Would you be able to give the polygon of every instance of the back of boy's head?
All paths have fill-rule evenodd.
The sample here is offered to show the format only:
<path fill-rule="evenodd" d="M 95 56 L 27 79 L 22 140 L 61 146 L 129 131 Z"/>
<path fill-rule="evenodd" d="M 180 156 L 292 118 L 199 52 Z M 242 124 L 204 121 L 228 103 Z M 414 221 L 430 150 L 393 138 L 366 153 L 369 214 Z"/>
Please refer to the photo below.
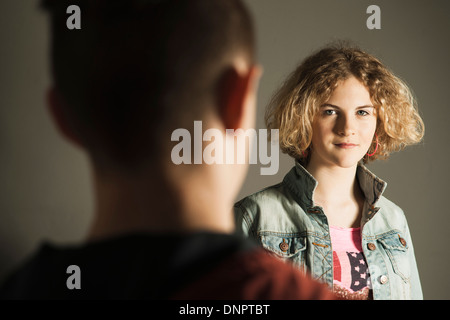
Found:
<path fill-rule="evenodd" d="M 55 86 L 65 102 L 62 112 L 68 120 L 69 128 L 81 142 L 97 165 L 127 168 L 141 164 L 157 161 L 158 155 L 170 145 L 170 134 L 174 129 L 193 125 L 193 120 L 200 120 L 207 107 L 214 107 L 215 94 L 220 75 L 229 66 L 236 55 L 242 55 L 251 65 L 254 57 L 254 39 L 251 17 L 240 0 L 80 0 L 76 1 L 51 0 L 42 2 L 42 6 L 50 12 L 52 41 L 51 49 L 52 73 Z M 68 30 L 66 23 L 71 14 L 65 11 L 72 4 L 78 5 L 81 12 L 81 29 Z"/>

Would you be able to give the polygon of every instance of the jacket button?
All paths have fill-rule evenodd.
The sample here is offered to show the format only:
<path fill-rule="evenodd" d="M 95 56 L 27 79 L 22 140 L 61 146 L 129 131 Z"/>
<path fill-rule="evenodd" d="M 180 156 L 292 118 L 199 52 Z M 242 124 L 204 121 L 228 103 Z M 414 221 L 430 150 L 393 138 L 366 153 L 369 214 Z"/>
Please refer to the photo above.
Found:
<path fill-rule="evenodd" d="M 406 246 L 406 240 L 400 237 L 399 239 L 401 244 L 404 246 Z"/>
<path fill-rule="evenodd" d="M 289 244 L 285 242 L 285 240 L 284 238 L 282 244 L 281 242 L 279 246 L 281 250 L 281 251 L 286 252 L 289 248 Z"/>
<path fill-rule="evenodd" d="M 385 275 L 381 275 L 383 276 L 380 276 L 379 281 L 382 285 L 383 284 L 387 283 L 388 279 L 389 278 Z"/>
<path fill-rule="evenodd" d="M 368 243 L 367 245 L 368 249 L 372 251 L 376 249 L 376 247 L 374 243 Z"/>

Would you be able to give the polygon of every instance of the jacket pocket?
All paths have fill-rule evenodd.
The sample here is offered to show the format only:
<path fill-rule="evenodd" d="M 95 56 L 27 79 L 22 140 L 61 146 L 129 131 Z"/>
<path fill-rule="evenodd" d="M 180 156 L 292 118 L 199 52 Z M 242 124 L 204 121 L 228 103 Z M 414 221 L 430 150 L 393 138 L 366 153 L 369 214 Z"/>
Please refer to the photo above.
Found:
<path fill-rule="evenodd" d="M 298 266 L 304 266 L 304 253 L 306 249 L 306 237 L 297 235 L 279 233 L 269 232 L 259 232 L 259 238 L 260 242 L 265 249 L 274 254 L 278 257 L 284 260 L 289 260 L 293 263 Z"/>
<path fill-rule="evenodd" d="M 410 277 L 410 269 L 408 255 L 408 251 L 409 249 L 408 244 L 401 234 L 396 232 L 397 233 L 391 233 L 378 239 L 385 251 L 392 265 L 394 272 L 401 277 L 403 281 L 408 282 Z"/>

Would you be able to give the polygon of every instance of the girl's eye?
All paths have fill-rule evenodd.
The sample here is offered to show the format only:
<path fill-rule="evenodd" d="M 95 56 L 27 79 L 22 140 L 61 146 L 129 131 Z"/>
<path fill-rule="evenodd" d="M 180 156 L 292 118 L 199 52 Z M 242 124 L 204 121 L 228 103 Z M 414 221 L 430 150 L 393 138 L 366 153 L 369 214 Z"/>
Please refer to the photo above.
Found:
<path fill-rule="evenodd" d="M 369 115 L 369 112 L 368 112 L 364 110 L 359 110 L 358 109 L 357 114 L 361 116 L 365 116 Z"/>
<path fill-rule="evenodd" d="M 324 115 L 332 115 L 336 114 L 336 111 L 331 109 L 326 110 L 324 111 Z"/>

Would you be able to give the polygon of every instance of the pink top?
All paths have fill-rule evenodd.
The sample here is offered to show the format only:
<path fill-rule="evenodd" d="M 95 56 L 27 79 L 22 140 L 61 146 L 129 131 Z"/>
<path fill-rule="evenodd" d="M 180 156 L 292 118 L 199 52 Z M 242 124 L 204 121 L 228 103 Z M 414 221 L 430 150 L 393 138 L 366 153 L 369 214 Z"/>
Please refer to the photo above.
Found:
<path fill-rule="evenodd" d="M 347 299 L 368 299 L 370 295 L 370 277 L 369 273 L 362 249 L 361 228 L 345 228 L 330 226 L 330 230 L 333 253 L 334 279 L 334 284 L 333 288 L 335 293 L 340 296 Z"/>

